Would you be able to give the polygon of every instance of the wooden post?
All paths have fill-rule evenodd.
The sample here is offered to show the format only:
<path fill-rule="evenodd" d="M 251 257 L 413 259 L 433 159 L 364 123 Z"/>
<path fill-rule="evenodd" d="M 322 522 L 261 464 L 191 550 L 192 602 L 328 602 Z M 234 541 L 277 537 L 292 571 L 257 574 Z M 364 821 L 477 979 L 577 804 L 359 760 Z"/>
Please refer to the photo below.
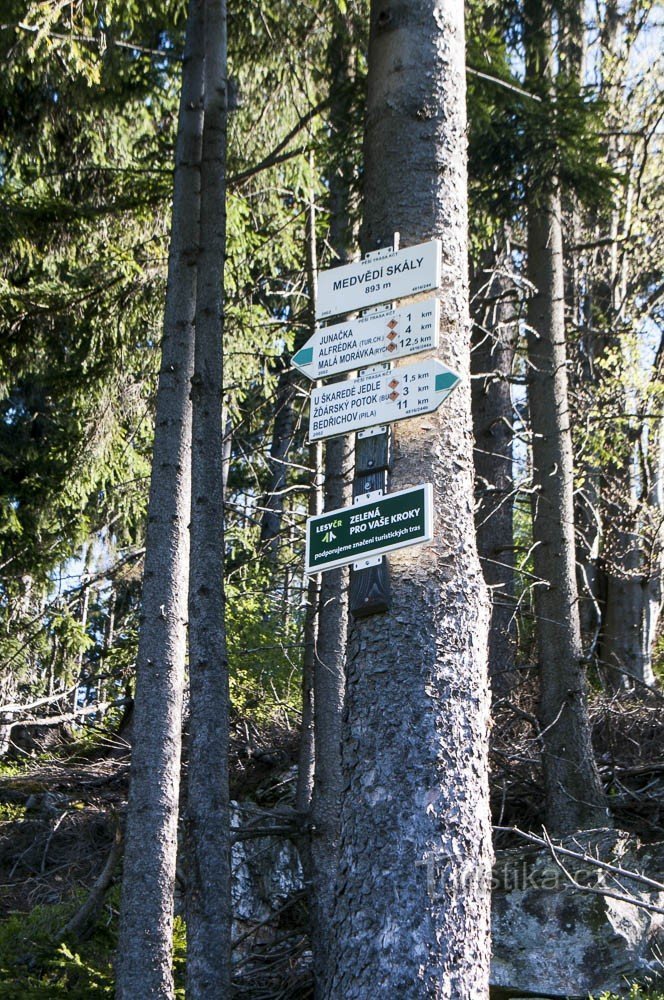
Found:
<path fill-rule="evenodd" d="M 392 433 L 388 426 L 358 432 L 356 436 L 353 500 L 372 492 L 387 493 L 391 463 Z M 357 569 L 357 563 L 351 568 L 349 594 L 349 609 L 354 620 L 375 614 L 387 612 L 391 608 L 389 566 L 386 556 L 364 560 L 372 565 Z M 399 233 L 394 232 L 393 249 L 399 250 Z M 380 367 L 392 367 L 388 364 Z"/>
<path fill-rule="evenodd" d="M 391 455 L 391 431 L 386 427 L 369 435 L 365 432 L 359 432 L 356 437 L 355 460 L 355 471 L 353 483 L 353 498 L 363 497 L 368 493 L 379 491 L 384 494 L 387 490 Z M 389 569 L 387 558 L 383 556 L 373 560 L 367 559 L 374 564 L 362 569 L 351 569 L 349 599 L 349 609 L 355 619 L 388 611 L 390 607 L 390 592 Z"/>

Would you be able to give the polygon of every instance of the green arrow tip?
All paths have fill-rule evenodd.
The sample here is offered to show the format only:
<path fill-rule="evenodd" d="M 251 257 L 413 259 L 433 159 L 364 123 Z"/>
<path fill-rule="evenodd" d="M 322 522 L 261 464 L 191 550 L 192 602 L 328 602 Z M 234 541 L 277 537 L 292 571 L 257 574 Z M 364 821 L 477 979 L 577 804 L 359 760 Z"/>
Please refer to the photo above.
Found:
<path fill-rule="evenodd" d="M 438 392 L 452 389 L 460 380 L 456 374 L 450 371 L 438 374 L 435 377 L 435 391 Z"/>
<path fill-rule="evenodd" d="M 307 365 L 312 363 L 313 359 L 313 348 L 303 348 L 294 355 L 292 360 L 295 365 Z"/>

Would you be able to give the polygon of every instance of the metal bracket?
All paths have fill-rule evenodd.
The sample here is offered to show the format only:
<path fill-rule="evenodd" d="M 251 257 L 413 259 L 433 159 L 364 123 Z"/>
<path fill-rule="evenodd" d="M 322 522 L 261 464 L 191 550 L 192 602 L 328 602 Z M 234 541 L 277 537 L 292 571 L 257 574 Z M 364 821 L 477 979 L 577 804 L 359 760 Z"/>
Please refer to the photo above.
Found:
<path fill-rule="evenodd" d="M 388 425 L 377 425 L 377 426 L 361 430 L 357 432 L 357 438 L 361 440 L 375 436 L 387 433 L 388 429 Z"/>
<path fill-rule="evenodd" d="M 384 247 L 367 253 L 362 257 L 362 261 L 377 261 L 394 255 L 395 251 L 392 247 Z"/>
<path fill-rule="evenodd" d="M 377 556 L 368 556 L 359 561 L 353 563 L 353 569 L 357 571 L 380 565 L 383 561 L 383 555 L 379 555 Z"/>
<path fill-rule="evenodd" d="M 386 361 L 360 369 L 359 369 L 358 373 L 360 377 L 364 377 L 385 372 L 391 370 L 392 365 L 390 361 Z"/>
<path fill-rule="evenodd" d="M 370 251 L 363 255 L 363 260 L 376 260 L 393 255 L 398 251 L 400 242 L 400 233 L 395 232 L 393 236 L 393 243 L 392 247 L 383 247 L 373 251 Z"/>
<path fill-rule="evenodd" d="M 384 492 L 381 488 L 377 490 L 369 491 L 358 495 L 353 498 L 353 505 L 370 502 L 384 496 Z"/>

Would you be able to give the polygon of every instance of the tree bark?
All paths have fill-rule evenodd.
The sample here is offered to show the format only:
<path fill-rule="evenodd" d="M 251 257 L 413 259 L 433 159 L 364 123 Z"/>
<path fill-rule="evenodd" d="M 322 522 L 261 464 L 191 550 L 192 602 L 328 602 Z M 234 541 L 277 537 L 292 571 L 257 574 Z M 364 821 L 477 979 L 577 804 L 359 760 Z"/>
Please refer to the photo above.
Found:
<path fill-rule="evenodd" d="M 629 255 L 620 253 L 617 239 L 620 229 L 629 229 L 632 178 L 628 172 L 623 204 L 613 206 L 609 218 L 602 219 L 603 227 L 611 233 L 612 243 L 599 257 L 603 272 L 594 289 L 599 314 L 607 332 L 607 348 L 614 347 L 615 368 L 608 377 L 617 384 L 613 400 L 616 418 L 608 435 L 612 460 L 602 468 L 602 519 L 604 534 L 601 550 L 604 589 L 599 654 L 599 670 L 612 691 L 634 688 L 634 680 L 653 685 L 652 656 L 661 603 L 661 547 L 659 543 L 659 525 L 650 523 L 652 515 L 661 504 L 656 498 L 659 491 L 661 435 L 656 431 L 648 434 L 646 451 L 643 455 L 642 420 L 636 423 L 624 415 L 629 412 L 628 393 L 622 383 L 623 372 L 628 372 L 631 360 L 616 349 L 614 338 L 625 322 L 621 315 L 629 279 Z M 609 107 L 609 121 L 618 126 L 623 120 L 620 69 L 630 45 L 623 22 L 625 15 L 614 0 L 609 0 L 605 7 L 601 38 L 602 94 Z M 625 138 L 617 133 L 607 140 L 607 161 L 619 170 L 625 153 Z M 653 371 L 653 379 L 660 377 L 661 347 Z M 645 479 L 651 477 L 654 488 L 649 492 Z M 649 476 L 639 467 L 642 462 Z"/>
<path fill-rule="evenodd" d="M 308 578 L 305 617 L 303 631 L 302 686 L 302 711 L 298 755 L 298 773 L 295 800 L 296 808 L 303 818 L 309 814 L 313 790 L 315 765 L 314 704 L 314 674 L 318 629 L 320 584 L 318 575 L 313 574 Z M 312 185 L 307 226 L 307 244 L 306 248 L 307 276 L 310 298 L 309 332 L 313 335 L 315 329 L 317 256 L 316 233 L 316 213 L 315 192 Z M 322 442 L 316 441 L 309 445 L 310 487 L 308 502 L 308 516 L 317 516 L 321 511 L 322 487 Z M 310 844 L 306 836 L 300 846 L 307 878 L 311 880 Z M 314 161 L 311 153 L 310 164 L 313 181 Z"/>
<path fill-rule="evenodd" d="M 372 3 L 368 101 L 365 130 L 365 197 L 364 252 L 390 245 L 397 230 L 405 247 L 436 236 L 443 242 L 440 358 L 462 374 L 462 384 L 436 414 L 394 425 L 393 490 L 431 480 L 434 488 L 435 530 L 432 544 L 391 555 L 392 611 L 355 621 L 348 649 L 342 752 L 344 778 L 339 875 L 333 927 L 334 937 L 328 997 L 352 1000 L 380 995 L 404 998 L 488 998 L 489 953 L 489 895 L 491 848 L 487 771 L 488 686 L 486 672 L 488 601 L 475 546 L 469 368 L 464 33 L 462 0 L 396 0 Z"/>
<path fill-rule="evenodd" d="M 341 734 L 345 676 L 346 645 L 348 622 L 348 567 L 342 567 L 323 574 L 320 585 L 318 629 L 314 660 L 314 755 L 315 763 L 310 826 L 311 835 L 310 844 L 312 887 L 309 906 L 316 996 L 321 998 L 328 967 L 332 912 L 338 859 L 341 785 Z M 332 510 L 349 505 L 352 470 L 352 439 L 347 435 L 327 442 L 325 459 L 324 510 Z"/>
<path fill-rule="evenodd" d="M 230 829 L 228 760 L 229 692 L 224 615 L 224 554 L 222 376 L 223 290 L 226 231 L 227 36 L 225 0 L 206 0 L 204 125 L 201 172 L 201 214 L 195 334 L 195 367 L 192 383 L 192 468 L 191 551 L 189 601 L 189 719 L 190 731 L 186 823 L 187 994 L 194 1000 L 219 1000 L 230 995 L 231 961 Z"/>
<path fill-rule="evenodd" d="M 504 697 L 516 683 L 514 631 L 514 615 L 513 454 L 513 411 L 510 382 L 515 352 L 517 332 L 514 294 L 505 253 L 492 250 L 483 254 L 479 265 L 471 276 L 471 314 L 473 321 L 471 364 L 472 380 L 472 406 L 475 443 L 474 453 L 477 544 L 485 581 L 490 588 L 492 608 L 489 636 L 489 672 L 493 697 Z"/>
<path fill-rule="evenodd" d="M 555 175 L 531 180 L 528 195 L 528 277 L 534 289 L 528 308 L 529 407 L 532 425 L 534 507 L 533 516 L 534 566 L 538 582 L 535 592 L 536 628 L 540 674 L 540 718 L 546 800 L 546 823 L 555 835 L 608 824 L 608 815 L 592 749 L 587 708 L 585 670 L 583 664 L 576 578 L 573 499 L 573 462 L 568 394 L 564 310 L 563 267 L 560 190 Z M 525 9 L 528 84 L 540 89 L 551 80 L 551 4 L 528 0 Z"/>
<path fill-rule="evenodd" d="M 322 574 L 319 593 L 318 624 L 314 660 L 314 783 L 311 803 L 309 852 L 312 884 L 309 900 L 311 939 L 314 963 L 315 997 L 323 997 L 328 970 L 334 890 L 338 863 L 341 779 L 341 731 L 348 619 L 348 566 Z M 329 242 L 339 264 L 347 263 L 355 257 L 351 194 L 353 167 L 346 140 L 350 125 L 354 43 L 349 27 L 337 11 L 327 59 L 331 82 L 330 117 L 332 132 L 332 155 L 329 185 L 330 222 Z M 351 501 L 353 438 L 346 435 L 327 442 L 325 448 L 323 501 L 325 511 L 347 506 Z"/>
<path fill-rule="evenodd" d="M 295 428 L 295 416 L 294 403 L 297 391 L 294 373 L 290 363 L 290 357 L 286 354 L 280 360 L 281 371 L 278 378 L 275 396 L 273 430 L 269 461 L 270 471 L 270 482 L 267 494 L 264 500 L 261 522 L 261 545 L 270 563 L 275 564 L 277 560 L 284 509 L 284 493 L 287 477 L 287 468 L 285 461 L 293 439 Z"/>
<path fill-rule="evenodd" d="M 171 238 L 160 375 L 158 384 L 137 669 L 130 788 L 126 828 L 116 988 L 118 1000 L 133 1000 L 137 997 L 173 997 L 171 965 L 173 907 L 180 767 L 182 696 L 186 639 L 190 482 L 191 411 L 189 395 L 193 358 L 193 330 L 196 294 L 196 272 L 191 258 L 198 244 L 202 118 L 203 56 L 202 2 L 190 0 L 176 148 Z"/>

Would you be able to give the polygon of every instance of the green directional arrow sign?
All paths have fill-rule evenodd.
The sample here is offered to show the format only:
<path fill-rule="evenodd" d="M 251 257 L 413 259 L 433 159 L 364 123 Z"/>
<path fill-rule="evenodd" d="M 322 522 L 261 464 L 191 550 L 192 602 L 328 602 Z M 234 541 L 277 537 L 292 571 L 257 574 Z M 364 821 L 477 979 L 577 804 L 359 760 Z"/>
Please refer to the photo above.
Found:
<path fill-rule="evenodd" d="M 438 343 L 439 305 L 438 299 L 430 298 L 397 308 L 385 307 L 366 312 L 363 316 L 328 326 L 318 326 L 307 342 L 292 358 L 293 365 L 312 380 L 328 378 L 346 372 L 436 349 Z"/>
<path fill-rule="evenodd" d="M 307 519 L 305 570 L 310 574 L 327 570 L 359 560 L 368 555 L 374 556 L 432 540 L 432 484 L 425 484 L 372 499 L 349 508 L 343 508 Z"/>
<path fill-rule="evenodd" d="M 312 390 L 310 412 L 309 437 L 312 441 L 418 416 L 435 411 L 460 381 L 460 376 L 433 357 L 421 362 L 322 386 Z"/>

